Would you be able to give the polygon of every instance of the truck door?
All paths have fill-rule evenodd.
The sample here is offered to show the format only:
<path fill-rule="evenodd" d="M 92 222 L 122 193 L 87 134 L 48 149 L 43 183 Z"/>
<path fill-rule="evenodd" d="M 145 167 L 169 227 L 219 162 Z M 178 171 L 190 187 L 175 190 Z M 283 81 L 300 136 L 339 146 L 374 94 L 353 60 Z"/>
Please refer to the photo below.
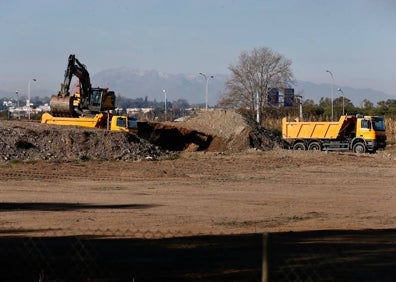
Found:
<path fill-rule="evenodd" d="M 372 124 L 370 119 L 362 119 L 358 121 L 358 125 L 359 125 L 356 131 L 356 137 L 359 137 L 367 141 L 370 140 L 375 140 L 375 132 L 376 131 L 372 130 Z"/>

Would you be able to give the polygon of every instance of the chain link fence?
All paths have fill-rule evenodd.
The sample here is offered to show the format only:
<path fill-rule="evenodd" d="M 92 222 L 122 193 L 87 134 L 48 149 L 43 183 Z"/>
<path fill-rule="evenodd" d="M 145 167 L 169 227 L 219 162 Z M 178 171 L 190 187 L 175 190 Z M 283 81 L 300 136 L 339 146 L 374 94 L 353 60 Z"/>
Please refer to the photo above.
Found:
<path fill-rule="evenodd" d="M 41 237 L 13 235 L 0 237 L 0 281 L 7 281 L 154 281 L 376 281 L 394 281 L 396 277 L 396 230 L 332 231 L 273 233 L 267 234 L 236 234 L 188 235 L 175 232 L 125 231 L 96 230 L 90 235 L 66 236 L 50 230 Z"/>

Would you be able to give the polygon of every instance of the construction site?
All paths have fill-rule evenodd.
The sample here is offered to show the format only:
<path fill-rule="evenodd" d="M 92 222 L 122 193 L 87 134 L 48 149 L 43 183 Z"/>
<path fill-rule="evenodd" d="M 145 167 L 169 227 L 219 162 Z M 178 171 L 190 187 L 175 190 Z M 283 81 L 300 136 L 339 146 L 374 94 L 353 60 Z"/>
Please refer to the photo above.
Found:
<path fill-rule="evenodd" d="M 0 124 L 0 178 L 1 196 L 0 209 L 1 263 L 8 271 L 6 281 L 154 281 L 258 281 L 265 274 L 273 281 L 372 281 L 373 277 L 389 282 L 394 275 L 396 253 L 390 248 L 395 241 L 396 220 L 395 211 L 396 154 L 392 145 L 393 131 L 385 131 L 384 119 L 377 117 L 342 117 L 339 122 L 317 123 L 283 122 L 288 133 L 266 129 L 251 118 L 236 111 L 221 109 L 203 111 L 180 122 L 139 121 L 132 126 L 128 117 L 107 115 L 107 129 L 101 115 L 114 108 L 113 94 L 106 89 L 83 87 L 70 97 L 68 87 L 72 75 L 81 75 L 84 69 L 75 68 L 75 58 L 71 56 L 61 91 L 52 98 L 52 115 L 42 122 L 29 120 L 3 120 Z M 299 253 L 293 248 L 319 243 L 321 247 L 311 253 L 289 259 Z M 338 253 L 324 266 L 317 262 L 329 258 L 328 249 Z M 132 243 L 136 245 L 129 256 L 119 254 Z M 98 104 L 89 98 L 97 92 L 102 94 Z M 25 274 L 17 271 L 27 260 L 29 267 Z M 272 260 L 262 264 L 268 251 Z M 68 260 L 64 257 L 72 248 L 73 253 Z M 314 131 L 320 126 L 326 134 Z M 97 115 L 86 118 L 88 111 Z M 108 249 L 101 250 L 105 243 L 110 245 Z M 357 252 L 363 250 L 367 253 L 359 256 Z M 330 128 L 337 128 L 327 137 Z M 83 120 L 84 126 L 75 124 Z M 107 268 L 106 274 L 98 271 Z M 81 270 L 81 263 L 88 268 Z M 55 250 L 67 250 L 58 254 Z M 74 271 L 66 272 L 68 266 Z"/>

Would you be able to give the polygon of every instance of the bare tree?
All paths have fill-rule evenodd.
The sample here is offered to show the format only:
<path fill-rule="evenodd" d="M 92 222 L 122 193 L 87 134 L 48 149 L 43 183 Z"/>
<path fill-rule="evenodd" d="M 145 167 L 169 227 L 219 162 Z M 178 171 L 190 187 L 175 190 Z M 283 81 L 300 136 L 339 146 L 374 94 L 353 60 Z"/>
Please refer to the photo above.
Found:
<path fill-rule="evenodd" d="M 369 101 L 368 99 L 364 99 L 361 103 L 361 107 L 365 109 L 372 109 L 374 106 L 373 102 Z"/>
<path fill-rule="evenodd" d="M 226 92 L 218 104 L 225 107 L 241 108 L 245 108 L 253 110 L 257 109 L 256 105 L 259 105 L 260 118 L 262 116 L 263 108 L 267 104 L 268 91 L 272 88 L 277 88 L 281 89 L 290 87 L 293 82 L 293 74 L 291 68 L 292 61 L 287 59 L 282 55 L 266 47 L 252 49 L 251 53 L 245 52 L 241 53 L 237 64 L 228 66 L 231 73 L 231 77 L 226 83 Z"/>

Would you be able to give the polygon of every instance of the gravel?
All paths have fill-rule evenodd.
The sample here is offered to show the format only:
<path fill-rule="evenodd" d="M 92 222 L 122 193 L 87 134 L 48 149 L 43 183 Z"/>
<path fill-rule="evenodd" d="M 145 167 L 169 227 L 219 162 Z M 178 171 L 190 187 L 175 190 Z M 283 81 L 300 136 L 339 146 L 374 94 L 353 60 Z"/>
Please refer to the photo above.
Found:
<path fill-rule="evenodd" d="M 0 128 L 0 160 L 4 161 L 17 160 L 79 160 L 89 160 L 93 159 L 106 160 L 130 160 L 157 159 L 170 156 L 170 152 L 163 150 L 157 146 L 152 145 L 147 141 L 139 138 L 137 135 L 123 132 L 113 132 L 97 129 L 48 125 L 46 125 L 34 122 L 20 121 L 2 121 Z"/>

